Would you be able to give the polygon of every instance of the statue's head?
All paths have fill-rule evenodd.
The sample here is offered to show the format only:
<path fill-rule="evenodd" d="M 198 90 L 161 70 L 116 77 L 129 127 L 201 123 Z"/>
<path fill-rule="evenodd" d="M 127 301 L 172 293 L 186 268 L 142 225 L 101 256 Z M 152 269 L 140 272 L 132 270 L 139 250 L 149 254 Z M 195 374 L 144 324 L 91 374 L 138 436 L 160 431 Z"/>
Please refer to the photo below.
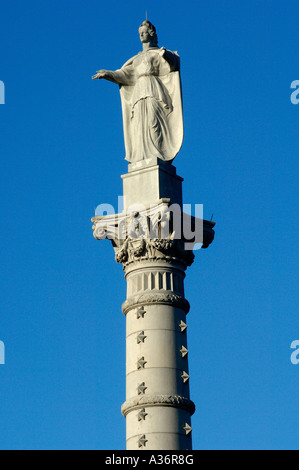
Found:
<path fill-rule="evenodd" d="M 139 30 L 140 39 L 142 43 L 145 43 L 150 42 L 152 47 L 153 46 L 158 46 L 158 37 L 157 35 L 155 26 L 150 22 L 146 20 L 140 25 Z"/>

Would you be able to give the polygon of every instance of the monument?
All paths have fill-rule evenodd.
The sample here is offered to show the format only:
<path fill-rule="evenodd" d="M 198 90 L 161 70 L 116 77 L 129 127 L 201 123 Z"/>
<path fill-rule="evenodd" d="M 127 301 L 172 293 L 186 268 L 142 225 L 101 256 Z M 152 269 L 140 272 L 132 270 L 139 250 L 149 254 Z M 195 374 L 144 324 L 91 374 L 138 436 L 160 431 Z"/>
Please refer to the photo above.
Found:
<path fill-rule="evenodd" d="M 192 434 L 191 417 L 195 410 L 195 404 L 190 400 L 187 334 L 187 316 L 190 306 L 185 297 L 184 288 L 185 271 L 194 261 L 193 246 L 200 241 L 202 248 L 207 248 L 214 238 L 214 223 L 183 213 L 182 178 L 178 176 L 172 162 L 180 150 L 183 139 L 183 122 L 180 71 L 180 59 L 177 53 L 158 46 L 157 29 L 148 21 L 144 21 L 138 29 L 143 50 L 129 60 L 117 71 L 100 70 L 91 78 L 108 80 L 119 85 L 122 105 L 124 136 L 128 174 L 122 175 L 123 183 L 124 211 L 118 214 L 92 217 L 94 236 L 97 240 L 110 239 L 115 252 L 115 260 L 123 265 L 127 286 L 127 298 L 122 307 L 126 320 L 126 399 L 121 411 L 126 418 L 127 450 L 192 450 Z"/>

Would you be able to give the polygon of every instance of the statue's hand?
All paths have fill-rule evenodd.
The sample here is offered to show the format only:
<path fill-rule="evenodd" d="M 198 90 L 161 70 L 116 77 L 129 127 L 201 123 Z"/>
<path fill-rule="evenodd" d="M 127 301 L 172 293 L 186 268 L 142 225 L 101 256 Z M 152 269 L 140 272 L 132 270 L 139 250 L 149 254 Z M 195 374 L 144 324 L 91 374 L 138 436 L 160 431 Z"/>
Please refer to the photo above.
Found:
<path fill-rule="evenodd" d="M 165 47 L 162 47 L 159 53 L 160 56 L 163 57 L 164 57 L 164 56 L 166 52 L 166 51 Z"/>
<path fill-rule="evenodd" d="M 102 69 L 104 70 L 97 71 L 97 73 L 92 77 L 93 81 L 95 79 L 103 79 L 101 78 L 107 79 L 109 76 L 109 71 Z"/>

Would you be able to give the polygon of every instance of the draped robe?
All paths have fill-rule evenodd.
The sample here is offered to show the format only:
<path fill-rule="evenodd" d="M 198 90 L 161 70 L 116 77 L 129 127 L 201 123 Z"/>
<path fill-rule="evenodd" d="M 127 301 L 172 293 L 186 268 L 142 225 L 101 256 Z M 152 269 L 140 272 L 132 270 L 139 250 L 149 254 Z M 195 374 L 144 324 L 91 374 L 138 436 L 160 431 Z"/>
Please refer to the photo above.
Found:
<path fill-rule="evenodd" d="M 157 47 L 140 53 L 125 63 L 121 69 L 112 73 L 113 80 L 119 84 L 121 96 L 126 157 L 129 162 L 134 162 L 154 157 L 167 161 L 172 161 L 180 149 L 183 139 L 183 127 L 182 104 L 180 74 L 179 70 L 180 64 L 179 56 L 175 53 L 166 50 L 168 61 L 160 55 L 161 50 Z"/>

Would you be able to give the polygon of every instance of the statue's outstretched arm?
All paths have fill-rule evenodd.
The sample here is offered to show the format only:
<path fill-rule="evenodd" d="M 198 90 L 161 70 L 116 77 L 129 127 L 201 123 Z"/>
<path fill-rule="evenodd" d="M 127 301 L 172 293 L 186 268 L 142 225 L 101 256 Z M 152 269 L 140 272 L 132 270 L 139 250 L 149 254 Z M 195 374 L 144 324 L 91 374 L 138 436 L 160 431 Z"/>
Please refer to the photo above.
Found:
<path fill-rule="evenodd" d="M 104 70 L 100 70 L 92 77 L 93 81 L 95 79 L 105 79 L 111 81 L 115 83 L 118 83 L 115 78 L 114 76 L 114 72 L 103 69 Z"/>
<path fill-rule="evenodd" d="M 94 79 L 105 79 L 119 85 L 133 85 L 135 82 L 134 78 L 134 74 L 133 74 L 129 72 L 131 71 L 123 69 L 114 71 L 110 71 L 103 69 L 104 70 L 100 70 L 91 78 Z"/>

